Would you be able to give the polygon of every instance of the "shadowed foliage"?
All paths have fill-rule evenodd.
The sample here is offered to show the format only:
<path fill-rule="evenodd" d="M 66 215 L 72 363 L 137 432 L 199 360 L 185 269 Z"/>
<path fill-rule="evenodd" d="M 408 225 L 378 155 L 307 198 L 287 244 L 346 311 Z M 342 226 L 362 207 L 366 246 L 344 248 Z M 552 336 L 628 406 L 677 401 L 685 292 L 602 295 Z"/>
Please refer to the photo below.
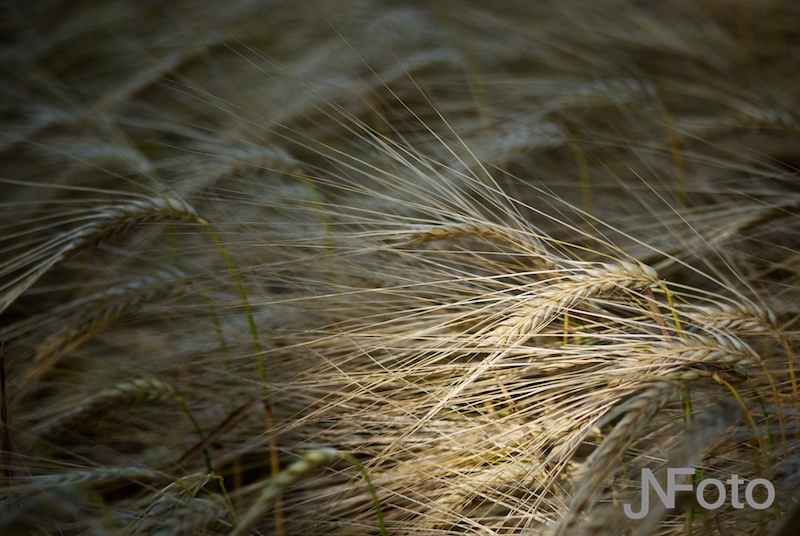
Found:
<path fill-rule="evenodd" d="M 504 2 L 494 8 L 481 1 L 204 2 L 45 1 L 4 3 L 0 10 L 0 293 L 2 456 L 0 534 L 277 534 L 685 535 L 786 534 L 800 497 L 800 400 L 797 373 L 800 266 L 799 110 L 800 7 L 786 0 L 724 0 Z M 682 493 L 672 509 L 654 502 L 642 520 L 625 517 L 623 504 L 641 505 L 643 468 L 666 486 L 668 468 L 695 468 L 686 482 L 696 487 L 705 478 L 767 479 L 776 497 L 766 508 L 735 508 L 731 496 L 716 510 L 703 509 L 694 493 Z M 766 486 L 754 486 L 749 503 L 766 504 Z"/>

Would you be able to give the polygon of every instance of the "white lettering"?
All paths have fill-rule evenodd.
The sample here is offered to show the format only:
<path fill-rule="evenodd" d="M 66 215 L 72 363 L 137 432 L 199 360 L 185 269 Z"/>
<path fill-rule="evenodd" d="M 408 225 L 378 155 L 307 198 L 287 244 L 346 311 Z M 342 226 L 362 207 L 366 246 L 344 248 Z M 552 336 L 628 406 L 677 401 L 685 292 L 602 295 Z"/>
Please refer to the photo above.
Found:
<path fill-rule="evenodd" d="M 642 483 L 641 508 L 638 513 L 634 513 L 630 504 L 624 504 L 623 507 L 626 516 L 632 519 L 641 519 L 646 516 L 649 511 L 649 488 L 652 487 L 659 497 L 662 503 L 668 508 L 675 508 L 675 491 L 692 491 L 692 486 L 688 484 L 680 484 L 676 483 L 676 476 L 694 474 L 694 470 L 689 468 L 670 468 L 667 472 L 668 476 L 667 491 L 665 492 L 658 482 L 653 473 L 650 469 L 646 468 L 642 470 Z"/>
<path fill-rule="evenodd" d="M 759 510 L 767 508 L 774 502 L 775 496 L 775 489 L 771 482 L 763 478 L 757 478 L 748 483 L 745 490 L 746 502 L 752 508 Z M 766 488 L 767 492 L 767 500 L 761 503 L 756 502 L 753 496 L 753 491 L 757 484 L 760 484 Z"/>
<path fill-rule="evenodd" d="M 726 499 L 726 491 L 723 482 L 717 479 L 709 478 L 701 481 L 698 485 L 696 492 L 696 497 L 699 505 L 705 509 L 709 509 L 711 510 L 719 508 L 723 504 Z M 710 485 L 716 486 L 718 493 L 718 497 L 716 501 L 712 503 L 707 502 L 704 496 L 704 489 Z"/>
<path fill-rule="evenodd" d="M 724 483 L 718 479 L 708 478 L 699 482 L 694 490 L 698 504 L 704 509 L 713 510 L 719 508 L 730 495 L 732 507 L 740 509 L 745 506 L 740 499 L 740 485 L 746 483 L 745 492 L 745 503 L 751 508 L 762 510 L 772 505 L 775 499 L 775 489 L 771 482 L 763 478 L 758 478 L 748 482 L 736 475 L 731 475 Z M 667 473 L 667 487 L 666 491 L 662 488 L 651 470 L 644 468 L 642 472 L 641 506 L 638 512 L 634 512 L 631 504 L 624 504 L 623 508 L 626 516 L 631 519 L 642 519 L 648 514 L 650 506 L 650 487 L 655 491 L 663 506 L 670 509 L 675 508 L 675 495 L 677 491 L 693 491 L 693 485 L 686 483 L 678 483 L 677 477 L 692 475 L 696 472 L 691 468 L 668 468 Z M 704 493 L 709 486 L 716 487 L 718 498 L 712 502 L 706 500 Z M 760 485 L 766 489 L 766 497 L 762 502 L 758 502 L 755 497 L 755 488 Z M 730 494 L 726 491 L 725 483 L 730 487 Z"/>
<path fill-rule="evenodd" d="M 744 504 L 739 500 L 739 484 L 744 481 L 736 475 L 732 475 L 726 482 L 731 486 L 731 504 L 734 508 L 739 509 L 744 508 Z"/>

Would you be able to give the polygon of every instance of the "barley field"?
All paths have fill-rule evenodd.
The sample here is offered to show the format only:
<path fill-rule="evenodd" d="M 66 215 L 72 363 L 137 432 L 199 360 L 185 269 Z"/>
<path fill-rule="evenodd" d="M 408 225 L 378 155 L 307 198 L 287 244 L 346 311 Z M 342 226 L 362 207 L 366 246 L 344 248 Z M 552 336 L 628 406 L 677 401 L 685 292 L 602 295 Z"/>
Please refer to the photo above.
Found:
<path fill-rule="evenodd" d="M 793 536 L 800 521 L 800 362 L 800 4 L 786 0 L 712 0 L 410 1 L 8 0 L 0 12 L 0 535 L 120 535 L 638 535 Z"/>

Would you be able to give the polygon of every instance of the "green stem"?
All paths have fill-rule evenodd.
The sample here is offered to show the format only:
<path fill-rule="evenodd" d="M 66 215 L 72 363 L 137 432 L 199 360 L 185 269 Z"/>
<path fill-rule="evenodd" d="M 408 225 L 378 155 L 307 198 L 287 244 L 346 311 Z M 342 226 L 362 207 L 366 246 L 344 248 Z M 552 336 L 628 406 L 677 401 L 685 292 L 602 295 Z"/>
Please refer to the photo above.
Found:
<path fill-rule="evenodd" d="M 249 325 L 255 351 L 261 384 L 267 432 L 270 448 L 270 461 L 271 473 L 274 478 L 280 473 L 280 465 L 278 454 L 277 438 L 275 432 L 275 422 L 270 397 L 266 367 L 264 361 L 263 351 L 254 317 L 241 276 L 225 248 L 213 231 L 209 223 L 201 218 L 197 219 L 216 246 L 227 266 L 240 296 Z M 284 518 L 282 508 L 282 501 L 279 496 L 275 501 L 275 511 L 276 533 L 280 536 L 285 535 Z"/>

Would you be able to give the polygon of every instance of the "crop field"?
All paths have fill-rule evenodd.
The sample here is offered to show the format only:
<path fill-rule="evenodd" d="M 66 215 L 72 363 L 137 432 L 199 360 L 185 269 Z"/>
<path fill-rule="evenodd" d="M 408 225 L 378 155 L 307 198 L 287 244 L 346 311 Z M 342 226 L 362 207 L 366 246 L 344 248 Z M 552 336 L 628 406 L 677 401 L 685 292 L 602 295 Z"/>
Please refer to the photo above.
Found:
<path fill-rule="evenodd" d="M 784 0 L 412 1 L 8 0 L 0 10 L 0 535 L 262 535 L 791 536 L 800 522 L 800 44 L 800 3 Z"/>

